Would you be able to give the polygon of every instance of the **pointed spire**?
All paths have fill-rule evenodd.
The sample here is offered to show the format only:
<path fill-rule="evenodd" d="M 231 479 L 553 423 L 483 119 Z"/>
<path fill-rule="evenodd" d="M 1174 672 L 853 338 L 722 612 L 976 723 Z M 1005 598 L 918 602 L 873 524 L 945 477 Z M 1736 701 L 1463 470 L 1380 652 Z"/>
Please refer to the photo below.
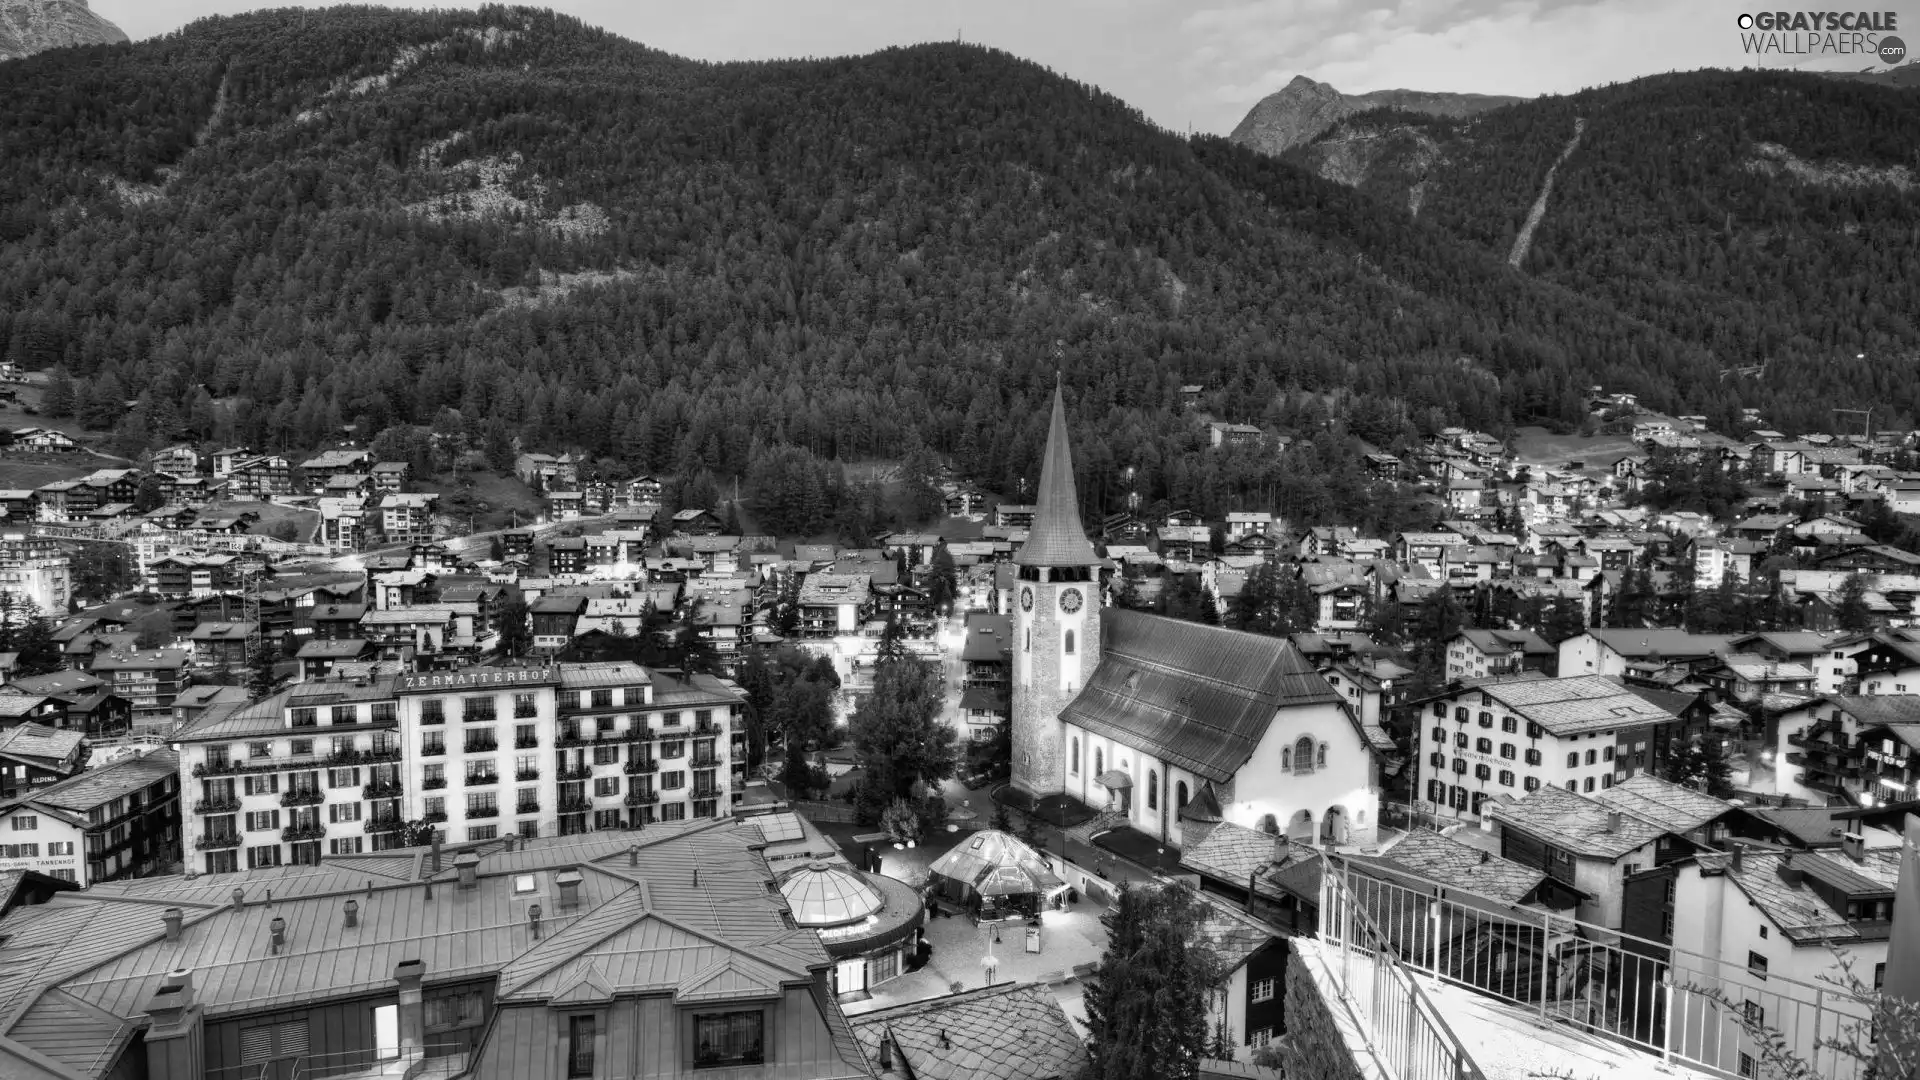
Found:
<path fill-rule="evenodd" d="M 1062 388 L 1057 374 L 1050 426 L 1037 493 L 1035 514 L 1028 538 L 1014 558 L 1017 565 L 1060 567 L 1097 565 L 1100 561 L 1081 524 L 1069 445 Z"/>

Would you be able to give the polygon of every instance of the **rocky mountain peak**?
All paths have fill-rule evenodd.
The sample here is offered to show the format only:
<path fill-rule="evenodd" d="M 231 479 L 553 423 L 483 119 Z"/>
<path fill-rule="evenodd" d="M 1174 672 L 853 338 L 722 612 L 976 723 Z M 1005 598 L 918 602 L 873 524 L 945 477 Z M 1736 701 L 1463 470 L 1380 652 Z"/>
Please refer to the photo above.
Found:
<path fill-rule="evenodd" d="M 129 40 L 126 34 L 112 23 L 91 11 L 86 0 L 0 0 L 0 61 L 22 58 L 49 49 L 73 45 L 121 43 Z"/>
<path fill-rule="evenodd" d="M 1285 87 L 1258 102 L 1230 135 L 1233 141 L 1273 156 L 1312 141 L 1338 122 L 1358 112 L 1389 106 L 1439 116 L 1460 117 L 1525 100 L 1519 97 L 1414 91 L 1401 89 L 1377 91 L 1360 95 L 1344 94 L 1332 86 L 1297 74 Z"/>

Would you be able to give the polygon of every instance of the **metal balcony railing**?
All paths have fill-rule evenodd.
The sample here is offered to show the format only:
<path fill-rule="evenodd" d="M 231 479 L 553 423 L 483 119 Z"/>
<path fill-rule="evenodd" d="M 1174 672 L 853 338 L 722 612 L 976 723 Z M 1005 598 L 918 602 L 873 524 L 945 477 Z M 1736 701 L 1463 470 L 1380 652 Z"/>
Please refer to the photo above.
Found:
<path fill-rule="evenodd" d="M 280 803 L 283 807 L 317 805 L 323 802 L 325 797 L 321 790 L 315 789 L 297 789 L 289 790 L 281 796 Z"/>
<path fill-rule="evenodd" d="M 632 807 L 650 805 L 658 803 L 659 799 L 658 793 L 650 791 L 631 792 L 625 796 L 625 805 Z"/>
<path fill-rule="evenodd" d="M 1867 1030 L 1873 1006 L 1840 988 L 1747 969 L 1744 959 L 1728 961 L 1530 908 L 1516 907 L 1396 871 L 1393 883 L 1367 876 L 1358 865 L 1327 856 L 1320 898 L 1320 939 L 1328 945 L 1333 977 L 1393 1075 L 1413 1080 L 1481 1076 L 1466 1049 L 1446 1026 L 1421 980 L 1430 980 L 1506 1002 L 1537 1015 L 1541 1024 L 1563 1024 L 1649 1055 L 1649 1073 L 1657 1058 L 1727 1076 L 1739 1075 L 1742 1056 L 1762 1060 L 1761 1040 L 1777 1037 L 1825 1079 L 1860 1080 L 1863 1063 L 1835 1045 Z M 1765 1032 L 1725 1001 L 1750 1001 L 1765 1012 Z"/>
<path fill-rule="evenodd" d="M 282 830 L 282 840 L 286 842 L 299 842 L 323 839 L 326 834 L 325 826 L 318 824 L 302 825 L 290 826 Z"/>
<path fill-rule="evenodd" d="M 236 834 L 221 834 L 203 835 L 196 839 L 195 846 L 197 850 L 210 850 L 236 848 L 241 845 L 242 839 L 240 835 Z"/>
<path fill-rule="evenodd" d="M 225 798 L 211 799 L 204 799 L 196 802 L 193 806 L 193 812 L 197 814 L 216 814 L 237 812 L 241 803 L 237 796 L 230 796 Z"/>
<path fill-rule="evenodd" d="M 629 775 L 651 774 L 657 772 L 659 764 L 657 759 L 647 758 L 626 761 L 623 766 L 623 772 Z"/>

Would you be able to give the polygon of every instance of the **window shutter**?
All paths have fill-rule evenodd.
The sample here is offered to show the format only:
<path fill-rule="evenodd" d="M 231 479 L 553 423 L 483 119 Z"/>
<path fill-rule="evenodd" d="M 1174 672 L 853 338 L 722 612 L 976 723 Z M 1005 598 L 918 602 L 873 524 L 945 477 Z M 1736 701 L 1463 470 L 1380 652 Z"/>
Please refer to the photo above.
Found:
<path fill-rule="evenodd" d="M 268 1025 L 241 1030 L 241 1064 L 245 1065 L 265 1063 L 273 1058 L 273 1046 L 274 1026 Z"/>
<path fill-rule="evenodd" d="M 285 1022 L 277 1026 L 278 1057 L 305 1056 L 308 1052 L 308 1032 L 307 1023 L 304 1019 Z"/>

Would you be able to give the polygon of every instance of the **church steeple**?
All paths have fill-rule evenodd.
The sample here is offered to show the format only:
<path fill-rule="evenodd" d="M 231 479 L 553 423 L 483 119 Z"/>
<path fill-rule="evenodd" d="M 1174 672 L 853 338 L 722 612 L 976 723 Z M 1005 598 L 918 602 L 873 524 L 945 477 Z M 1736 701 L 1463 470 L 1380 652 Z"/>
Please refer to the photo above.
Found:
<path fill-rule="evenodd" d="M 1101 563 L 1081 524 L 1070 453 L 1062 390 L 1057 383 L 1053 401 L 1049 435 L 1045 448 L 1033 523 L 1026 541 L 1014 558 L 1017 565 L 1037 567 L 1091 567 Z"/>

